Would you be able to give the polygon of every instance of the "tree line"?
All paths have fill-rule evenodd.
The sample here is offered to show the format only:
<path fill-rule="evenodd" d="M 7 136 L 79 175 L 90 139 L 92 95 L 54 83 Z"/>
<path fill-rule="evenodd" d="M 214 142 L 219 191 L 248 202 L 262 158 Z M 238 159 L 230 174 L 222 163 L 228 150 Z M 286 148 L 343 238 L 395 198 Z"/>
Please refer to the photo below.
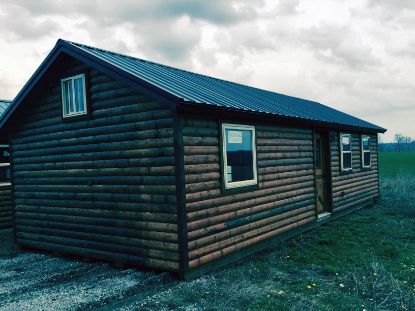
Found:
<path fill-rule="evenodd" d="M 408 136 L 403 135 L 399 133 L 397 133 L 394 138 L 394 142 L 392 143 L 384 143 L 380 142 L 379 145 L 379 151 L 396 151 L 400 152 L 401 151 L 415 151 L 415 140 Z"/>

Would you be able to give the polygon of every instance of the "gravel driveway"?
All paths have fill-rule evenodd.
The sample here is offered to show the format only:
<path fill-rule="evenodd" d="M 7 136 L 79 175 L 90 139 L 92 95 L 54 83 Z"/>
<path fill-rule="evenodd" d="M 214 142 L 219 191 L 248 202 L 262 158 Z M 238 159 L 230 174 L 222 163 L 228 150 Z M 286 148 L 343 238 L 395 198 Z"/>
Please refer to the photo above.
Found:
<path fill-rule="evenodd" d="M 0 310 L 83 310 L 106 309 L 146 309 L 146 302 L 154 303 L 153 298 L 168 287 L 175 286 L 181 283 L 177 281 L 168 273 L 143 272 L 135 269 L 119 269 L 109 264 L 93 262 L 85 262 L 70 258 L 61 258 L 45 253 L 40 253 L 19 251 L 12 239 L 12 233 L 3 231 L 0 235 Z"/>

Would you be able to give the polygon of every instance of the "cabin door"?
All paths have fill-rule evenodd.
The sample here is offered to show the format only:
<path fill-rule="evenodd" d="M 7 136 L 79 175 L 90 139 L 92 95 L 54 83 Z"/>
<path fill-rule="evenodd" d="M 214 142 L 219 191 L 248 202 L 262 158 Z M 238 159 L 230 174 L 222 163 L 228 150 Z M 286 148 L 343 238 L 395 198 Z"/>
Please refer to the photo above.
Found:
<path fill-rule="evenodd" d="M 330 212 L 328 186 L 329 185 L 328 181 L 330 165 L 329 160 L 329 156 L 328 132 L 315 132 L 314 146 L 315 154 L 315 175 L 316 197 L 316 207 L 318 216 L 322 216 Z"/>

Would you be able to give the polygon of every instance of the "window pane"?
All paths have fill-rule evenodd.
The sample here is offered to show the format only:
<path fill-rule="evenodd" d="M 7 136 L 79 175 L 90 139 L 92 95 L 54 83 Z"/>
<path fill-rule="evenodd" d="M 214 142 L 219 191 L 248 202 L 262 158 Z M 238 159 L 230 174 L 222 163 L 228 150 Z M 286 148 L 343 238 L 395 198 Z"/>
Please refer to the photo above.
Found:
<path fill-rule="evenodd" d="M 73 96 L 73 85 L 72 81 L 68 81 L 68 89 L 69 107 L 69 111 L 70 113 L 74 113 L 76 111 L 75 108 L 75 104 Z"/>
<path fill-rule="evenodd" d="M 343 169 L 351 169 L 352 163 L 351 153 L 343 153 Z"/>
<path fill-rule="evenodd" d="M 0 182 L 2 182 L 9 181 L 10 179 L 10 168 L 6 167 L 0 167 Z"/>
<path fill-rule="evenodd" d="M 70 80 L 66 80 L 68 81 L 63 82 L 63 100 L 64 110 L 64 114 L 67 114 L 75 112 L 75 111 L 72 88 L 72 81 Z"/>
<path fill-rule="evenodd" d="M 321 150 L 321 141 L 320 137 L 317 137 L 316 140 L 316 148 L 315 153 L 316 151 L 315 157 L 316 161 L 315 166 L 316 164 L 316 169 L 321 169 L 321 155 L 322 157 Z"/>
<path fill-rule="evenodd" d="M 350 136 L 343 136 L 342 135 L 341 140 L 343 151 L 348 151 L 352 150 L 350 148 Z"/>
<path fill-rule="evenodd" d="M 10 162 L 9 153 L 8 151 L 4 150 L 0 152 L 0 163 L 8 163 Z"/>
<path fill-rule="evenodd" d="M 254 179 L 253 163 L 252 136 L 253 132 L 249 130 L 225 129 L 226 139 L 226 147 L 227 167 L 226 169 L 228 182 L 234 182 Z"/>
<path fill-rule="evenodd" d="M 82 78 L 78 78 L 74 80 L 75 90 L 75 104 L 76 112 L 84 112 L 85 110 L 84 95 L 83 80 Z"/>
<path fill-rule="evenodd" d="M 362 140 L 363 150 L 370 150 L 369 145 L 369 138 L 363 138 Z"/>
<path fill-rule="evenodd" d="M 370 157 L 371 153 L 369 152 L 364 152 L 364 166 L 370 166 L 371 164 Z"/>

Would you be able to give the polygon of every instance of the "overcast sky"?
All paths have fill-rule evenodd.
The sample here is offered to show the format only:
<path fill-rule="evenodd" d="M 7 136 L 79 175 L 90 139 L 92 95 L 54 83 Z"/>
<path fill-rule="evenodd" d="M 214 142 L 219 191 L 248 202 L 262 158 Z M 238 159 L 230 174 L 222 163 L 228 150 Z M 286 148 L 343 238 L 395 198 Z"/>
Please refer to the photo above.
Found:
<path fill-rule="evenodd" d="M 43 0 L 7 0 L 0 3 L 0 98 L 13 98 L 60 38 L 95 46 L 262 88 L 317 101 L 365 119 L 388 129 L 383 141 L 391 141 L 396 132 L 415 138 L 415 2 L 411 0 L 326 0 L 290 0 L 202 1 L 180 0 L 176 1 L 150 0 L 105 1 L 93 0 L 51 1 Z"/>

